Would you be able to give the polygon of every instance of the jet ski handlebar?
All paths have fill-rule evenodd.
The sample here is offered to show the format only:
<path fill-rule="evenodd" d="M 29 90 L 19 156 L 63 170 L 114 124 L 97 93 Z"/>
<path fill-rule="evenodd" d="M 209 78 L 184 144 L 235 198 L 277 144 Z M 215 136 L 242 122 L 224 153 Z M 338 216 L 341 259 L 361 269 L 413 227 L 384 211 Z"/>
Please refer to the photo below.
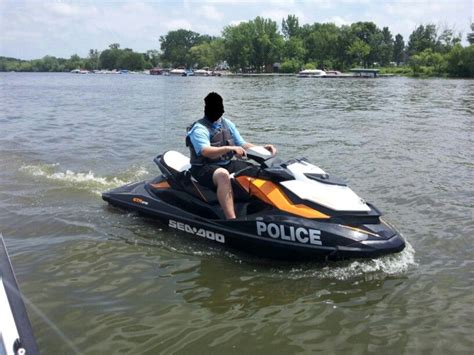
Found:
<path fill-rule="evenodd" d="M 262 146 L 254 146 L 247 149 L 246 150 L 246 154 L 248 159 L 251 159 L 255 161 L 260 164 L 262 164 L 267 160 L 273 157 L 273 154 L 268 150 Z"/>

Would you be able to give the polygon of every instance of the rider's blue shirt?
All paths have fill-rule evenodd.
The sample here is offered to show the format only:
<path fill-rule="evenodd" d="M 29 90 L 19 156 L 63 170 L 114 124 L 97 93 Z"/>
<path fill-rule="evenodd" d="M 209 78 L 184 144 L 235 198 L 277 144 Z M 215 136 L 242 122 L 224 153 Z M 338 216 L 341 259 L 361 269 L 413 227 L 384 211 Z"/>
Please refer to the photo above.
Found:
<path fill-rule="evenodd" d="M 237 146 L 242 146 L 246 143 L 241 136 L 234 123 L 227 119 L 223 117 L 218 120 L 212 124 L 211 132 L 204 126 L 200 123 L 196 123 L 189 132 L 188 135 L 196 152 L 197 156 L 201 156 L 202 149 L 205 147 L 211 147 L 210 139 L 212 134 L 216 131 L 222 127 L 222 120 L 225 120 L 228 127 Z M 220 164 L 229 162 L 227 161 L 221 161 Z"/>

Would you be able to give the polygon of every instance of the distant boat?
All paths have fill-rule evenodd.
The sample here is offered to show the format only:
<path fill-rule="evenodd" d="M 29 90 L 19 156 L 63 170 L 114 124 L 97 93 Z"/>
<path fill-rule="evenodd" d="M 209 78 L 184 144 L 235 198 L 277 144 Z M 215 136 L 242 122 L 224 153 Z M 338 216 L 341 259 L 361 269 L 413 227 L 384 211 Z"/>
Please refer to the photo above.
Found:
<path fill-rule="evenodd" d="M 187 76 L 187 71 L 185 69 L 181 69 L 175 68 L 177 69 L 172 69 L 169 73 L 169 75 L 178 76 Z"/>
<path fill-rule="evenodd" d="M 175 68 L 169 72 L 169 75 L 178 76 L 194 76 L 194 72 L 191 70 L 184 69 L 180 68 Z"/>
<path fill-rule="evenodd" d="M 164 70 L 160 68 L 152 68 L 154 69 L 150 69 L 149 72 L 150 75 L 162 75 L 164 74 Z"/>
<path fill-rule="evenodd" d="M 74 69 L 70 71 L 70 73 L 79 74 L 86 74 L 91 73 L 87 70 L 81 69 Z"/>
<path fill-rule="evenodd" d="M 326 72 L 326 76 L 339 76 L 343 75 L 340 71 L 334 70 L 330 70 L 328 71 L 324 71 Z"/>
<path fill-rule="evenodd" d="M 303 78 L 317 78 L 324 77 L 326 76 L 326 72 L 322 70 L 316 69 L 307 69 L 299 72 L 297 76 Z"/>
<path fill-rule="evenodd" d="M 212 71 L 210 71 L 206 69 L 197 69 L 199 70 L 195 70 L 194 73 L 195 76 L 210 76 L 212 75 Z"/>

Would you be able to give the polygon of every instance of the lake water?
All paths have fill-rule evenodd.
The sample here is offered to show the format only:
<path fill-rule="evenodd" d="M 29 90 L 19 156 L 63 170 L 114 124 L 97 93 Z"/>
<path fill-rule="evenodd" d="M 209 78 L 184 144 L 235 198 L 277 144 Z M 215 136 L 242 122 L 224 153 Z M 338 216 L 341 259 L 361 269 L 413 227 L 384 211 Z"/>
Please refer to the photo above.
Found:
<path fill-rule="evenodd" d="M 357 353 L 471 353 L 474 346 L 474 219 L 474 166 L 473 151 L 474 80 L 417 80 L 408 78 L 335 80 L 316 80 L 287 77 L 238 78 L 234 77 L 185 78 L 137 75 L 89 75 L 0 73 L 0 230 L 4 235 L 42 354 L 260 354 Z M 347 180 L 358 194 L 376 205 L 403 234 L 408 246 L 402 253 L 373 260 L 317 264 L 277 263 L 240 255 L 168 229 L 156 221 L 110 207 L 100 197 L 101 191 L 159 174 L 152 161 L 157 154 L 172 149 L 186 153 L 184 138 L 186 126 L 203 115 L 203 97 L 211 90 L 223 95 L 226 115 L 234 121 L 248 142 L 276 144 L 281 158 L 305 157 L 327 171 Z"/>

